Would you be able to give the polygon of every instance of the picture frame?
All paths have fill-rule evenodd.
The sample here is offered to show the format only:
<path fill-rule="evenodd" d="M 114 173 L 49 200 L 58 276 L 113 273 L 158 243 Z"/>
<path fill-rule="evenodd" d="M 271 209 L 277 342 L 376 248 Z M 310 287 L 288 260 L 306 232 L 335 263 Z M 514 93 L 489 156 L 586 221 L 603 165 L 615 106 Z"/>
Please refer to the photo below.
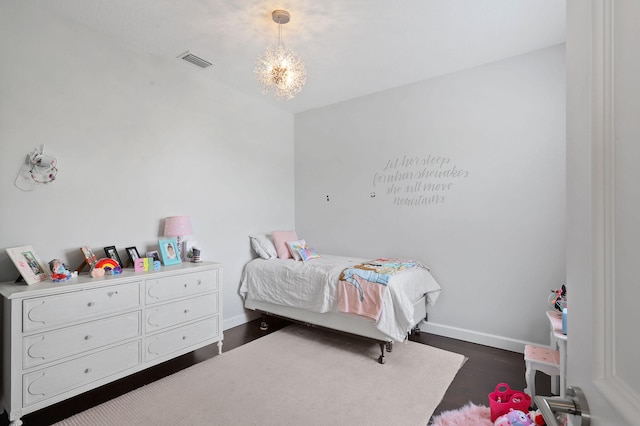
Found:
<path fill-rule="evenodd" d="M 84 260 L 87 265 L 91 266 L 97 263 L 97 257 L 89 246 L 83 246 L 79 248 L 82 253 L 84 258 Z"/>
<path fill-rule="evenodd" d="M 131 265 L 133 267 L 136 259 L 140 258 L 140 255 L 136 247 L 132 246 L 133 247 L 128 247 L 124 250 L 126 250 L 128 256 L 128 260 L 127 265 Z"/>
<path fill-rule="evenodd" d="M 117 250 L 115 246 L 105 246 L 104 249 L 106 256 L 118 262 L 118 263 L 122 268 L 123 264 L 118 254 Z"/>
<path fill-rule="evenodd" d="M 16 267 L 22 278 L 28 285 L 31 285 L 48 279 L 47 269 L 35 252 L 32 246 L 22 246 L 20 247 L 7 248 L 6 251 Z"/>
<path fill-rule="evenodd" d="M 146 253 L 146 257 L 151 258 L 153 258 L 154 261 L 161 261 L 160 255 L 158 251 L 156 250 L 152 251 L 147 251 Z"/>
<path fill-rule="evenodd" d="M 89 246 L 80 246 L 80 250 L 83 256 L 83 262 L 75 269 L 79 273 L 86 267 L 92 268 L 98 261 L 97 257 Z"/>
<path fill-rule="evenodd" d="M 176 238 L 168 238 L 164 239 L 160 239 L 158 242 L 163 264 L 166 266 L 176 264 L 180 264 L 181 262 L 178 246 Z"/>

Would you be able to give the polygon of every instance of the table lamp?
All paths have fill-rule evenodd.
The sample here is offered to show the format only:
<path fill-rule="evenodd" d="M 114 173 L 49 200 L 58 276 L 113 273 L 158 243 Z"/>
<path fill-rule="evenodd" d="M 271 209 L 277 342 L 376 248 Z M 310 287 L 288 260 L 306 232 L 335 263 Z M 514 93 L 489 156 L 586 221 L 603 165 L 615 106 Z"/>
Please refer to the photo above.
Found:
<path fill-rule="evenodd" d="M 193 233 L 192 227 L 189 216 L 173 216 L 165 218 L 164 236 L 171 237 L 176 237 L 177 241 L 178 248 L 181 260 L 185 260 L 183 256 L 184 251 L 182 246 L 181 237 L 185 235 L 189 235 Z"/>

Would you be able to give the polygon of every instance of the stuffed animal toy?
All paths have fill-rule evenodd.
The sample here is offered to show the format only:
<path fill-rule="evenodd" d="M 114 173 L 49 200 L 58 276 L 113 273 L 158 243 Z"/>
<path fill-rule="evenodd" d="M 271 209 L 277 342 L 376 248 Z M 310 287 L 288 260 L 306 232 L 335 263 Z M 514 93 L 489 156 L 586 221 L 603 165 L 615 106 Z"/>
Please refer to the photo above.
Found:
<path fill-rule="evenodd" d="M 546 426 L 546 424 L 544 419 L 539 409 L 538 410 L 532 411 L 529 412 L 529 417 L 531 418 L 533 422 L 532 424 L 538 426 Z"/>
<path fill-rule="evenodd" d="M 529 416 L 529 415 L 519 410 L 512 410 L 508 413 L 503 415 L 497 418 L 495 422 L 494 421 L 494 426 L 530 426 L 535 424 Z"/>

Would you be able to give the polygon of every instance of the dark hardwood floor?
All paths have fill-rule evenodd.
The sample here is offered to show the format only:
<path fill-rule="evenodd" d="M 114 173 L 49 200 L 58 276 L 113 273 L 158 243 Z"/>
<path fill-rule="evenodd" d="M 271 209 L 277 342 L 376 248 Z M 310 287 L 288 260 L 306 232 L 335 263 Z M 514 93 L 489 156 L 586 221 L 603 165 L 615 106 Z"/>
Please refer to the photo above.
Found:
<path fill-rule="evenodd" d="M 522 390 L 526 387 L 525 376 L 525 366 L 522 354 L 426 333 L 421 333 L 418 337 L 412 340 L 449 351 L 465 355 L 469 359 L 459 372 L 434 413 L 436 415 L 442 412 L 459 408 L 469 402 L 479 405 L 489 406 L 488 394 L 494 391 L 497 384 L 505 382 L 514 390 Z M 536 377 L 536 391 L 538 395 L 551 395 L 550 389 L 551 383 L 549 376 L 539 373 Z"/>
<path fill-rule="evenodd" d="M 484 346 L 422 332 L 411 339 L 429 345 L 465 355 L 468 360 L 459 372 L 434 414 L 453 409 L 459 408 L 469 402 L 488 406 L 488 395 L 498 383 L 506 382 L 514 389 L 522 390 L 526 386 L 524 376 L 525 368 L 522 354 Z M 217 355 L 217 345 L 211 345 L 91 391 L 27 415 L 22 418 L 25 426 L 40 425 L 49 425 L 170 374 Z M 269 318 L 269 331 L 260 331 L 258 320 L 224 331 L 224 350 L 228 351 L 289 325 L 288 321 L 277 318 Z M 550 395 L 550 378 L 543 374 L 537 374 L 536 387 L 538 394 Z M 3 413 L 0 419 L 0 426 L 8 425 L 7 413 Z M 390 353 L 387 362 L 391 361 L 394 353 Z"/>

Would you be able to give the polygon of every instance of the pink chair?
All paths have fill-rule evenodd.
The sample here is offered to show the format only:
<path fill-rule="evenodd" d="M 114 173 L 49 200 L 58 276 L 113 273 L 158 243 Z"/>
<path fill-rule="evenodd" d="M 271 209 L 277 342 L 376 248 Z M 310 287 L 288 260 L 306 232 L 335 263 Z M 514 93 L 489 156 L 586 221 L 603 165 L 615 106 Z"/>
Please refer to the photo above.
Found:
<path fill-rule="evenodd" d="M 527 344 L 525 347 L 524 358 L 526 366 L 525 378 L 527 386 L 525 391 L 533 400 L 535 396 L 535 376 L 537 370 L 551 376 L 552 383 L 557 383 L 560 373 L 560 356 L 559 351 Z"/>

